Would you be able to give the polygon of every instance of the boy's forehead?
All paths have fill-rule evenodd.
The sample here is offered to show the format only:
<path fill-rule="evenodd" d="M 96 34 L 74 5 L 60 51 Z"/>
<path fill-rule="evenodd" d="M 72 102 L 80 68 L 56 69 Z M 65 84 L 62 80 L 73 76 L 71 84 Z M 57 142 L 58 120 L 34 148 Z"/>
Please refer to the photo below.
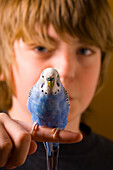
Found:
<path fill-rule="evenodd" d="M 60 38 L 55 30 L 51 24 L 50 24 L 47 31 L 49 36 L 55 39 L 59 39 L 60 41 Z"/>
<path fill-rule="evenodd" d="M 61 39 L 57 32 L 55 31 L 54 27 L 50 24 L 47 31 L 48 35 L 49 36 L 55 41 L 60 41 Z M 73 42 L 76 43 L 80 43 L 80 39 L 76 36 L 73 37 L 68 34 L 66 32 L 61 34 L 64 34 L 66 40 L 67 38 L 68 42 L 73 43 Z"/>

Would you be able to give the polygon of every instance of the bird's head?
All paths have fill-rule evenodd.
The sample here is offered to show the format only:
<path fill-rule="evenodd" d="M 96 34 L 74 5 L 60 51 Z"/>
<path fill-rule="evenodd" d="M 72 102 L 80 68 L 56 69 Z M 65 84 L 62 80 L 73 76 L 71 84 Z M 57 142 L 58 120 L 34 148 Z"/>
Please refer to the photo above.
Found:
<path fill-rule="evenodd" d="M 42 89 L 48 93 L 47 91 L 52 91 L 53 92 L 54 90 L 55 94 L 59 91 L 60 87 L 60 80 L 59 75 L 57 70 L 53 68 L 46 68 L 42 73 L 40 79 L 41 77 L 42 83 L 43 81 L 42 88 Z"/>

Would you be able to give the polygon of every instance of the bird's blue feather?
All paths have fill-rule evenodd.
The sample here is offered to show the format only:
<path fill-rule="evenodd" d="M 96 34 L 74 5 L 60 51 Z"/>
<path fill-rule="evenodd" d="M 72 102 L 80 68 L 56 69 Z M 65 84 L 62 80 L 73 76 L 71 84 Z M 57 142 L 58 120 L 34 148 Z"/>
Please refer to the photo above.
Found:
<path fill-rule="evenodd" d="M 59 79 L 59 75 L 57 75 L 56 79 L 58 79 L 58 81 L 56 81 L 56 84 L 54 83 L 56 87 L 53 87 L 58 90 L 53 93 L 52 91 L 51 91 L 45 90 L 45 93 L 44 90 L 42 88 L 46 87 L 46 80 L 52 80 L 52 78 L 47 78 L 45 79 L 45 83 L 42 77 L 40 77 L 40 78 L 37 82 L 32 88 L 29 94 L 28 103 L 28 110 L 30 111 L 32 118 L 33 123 L 37 122 L 40 126 L 46 125 L 46 126 L 54 128 L 59 128 L 64 129 L 67 124 L 67 118 L 69 111 L 70 107 L 69 104 L 69 100 L 68 95 L 62 84 Z M 58 147 L 58 144 L 56 143 L 47 143 L 46 141 L 46 147 L 48 151 L 48 155 L 50 156 L 52 151 L 52 147 Z M 43 74 L 45 74 L 47 69 L 43 71 Z M 51 70 L 54 72 L 56 72 L 55 68 Z M 47 76 L 49 77 L 49 75 Z"/>

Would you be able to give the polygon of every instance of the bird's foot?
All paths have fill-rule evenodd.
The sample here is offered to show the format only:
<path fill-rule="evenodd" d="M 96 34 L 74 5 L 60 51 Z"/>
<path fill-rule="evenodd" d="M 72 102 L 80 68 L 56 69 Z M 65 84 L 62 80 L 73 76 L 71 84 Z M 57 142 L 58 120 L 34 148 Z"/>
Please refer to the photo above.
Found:
<path fill-rule="evenodd" d="M 31 133 L 36 132 L 38 129 L 39 125 L 36 121 L 33 125 Z"/>
<path fill-rule="evenodd" d="M 56 138 L 58 136 L 58 132 L 62 129 L 60 128 L 54 128 L 52 129 L 53 137 L 54 138 Z"/>

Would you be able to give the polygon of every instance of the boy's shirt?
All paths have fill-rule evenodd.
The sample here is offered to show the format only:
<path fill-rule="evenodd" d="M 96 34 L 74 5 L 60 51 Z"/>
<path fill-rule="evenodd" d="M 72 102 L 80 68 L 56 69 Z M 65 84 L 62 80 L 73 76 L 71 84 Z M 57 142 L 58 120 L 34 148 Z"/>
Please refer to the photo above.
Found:
<path fill-rule="evenodd" d="M 58 170 L 113 170 L 113 141 L 111 141 L 92 132 L 90 128 L 84 124 L 81 123 L 80 128 L 87 136 L 88 137 L 84 138 L 83 139 L 81 142 L 73 144 L 60 144 L 59 159 L 58 166 Z M 43 143 L 38 143 L 37 141 L 38 146 L 37 150 L 33 155 L 29 155 L 26 160 L 25 164 L 15 169 L 18 170 L 47 170 L 46 163 L 46 152 Z M 0 170 L 4 170 L 4 168 L 0 168 Z"/>

